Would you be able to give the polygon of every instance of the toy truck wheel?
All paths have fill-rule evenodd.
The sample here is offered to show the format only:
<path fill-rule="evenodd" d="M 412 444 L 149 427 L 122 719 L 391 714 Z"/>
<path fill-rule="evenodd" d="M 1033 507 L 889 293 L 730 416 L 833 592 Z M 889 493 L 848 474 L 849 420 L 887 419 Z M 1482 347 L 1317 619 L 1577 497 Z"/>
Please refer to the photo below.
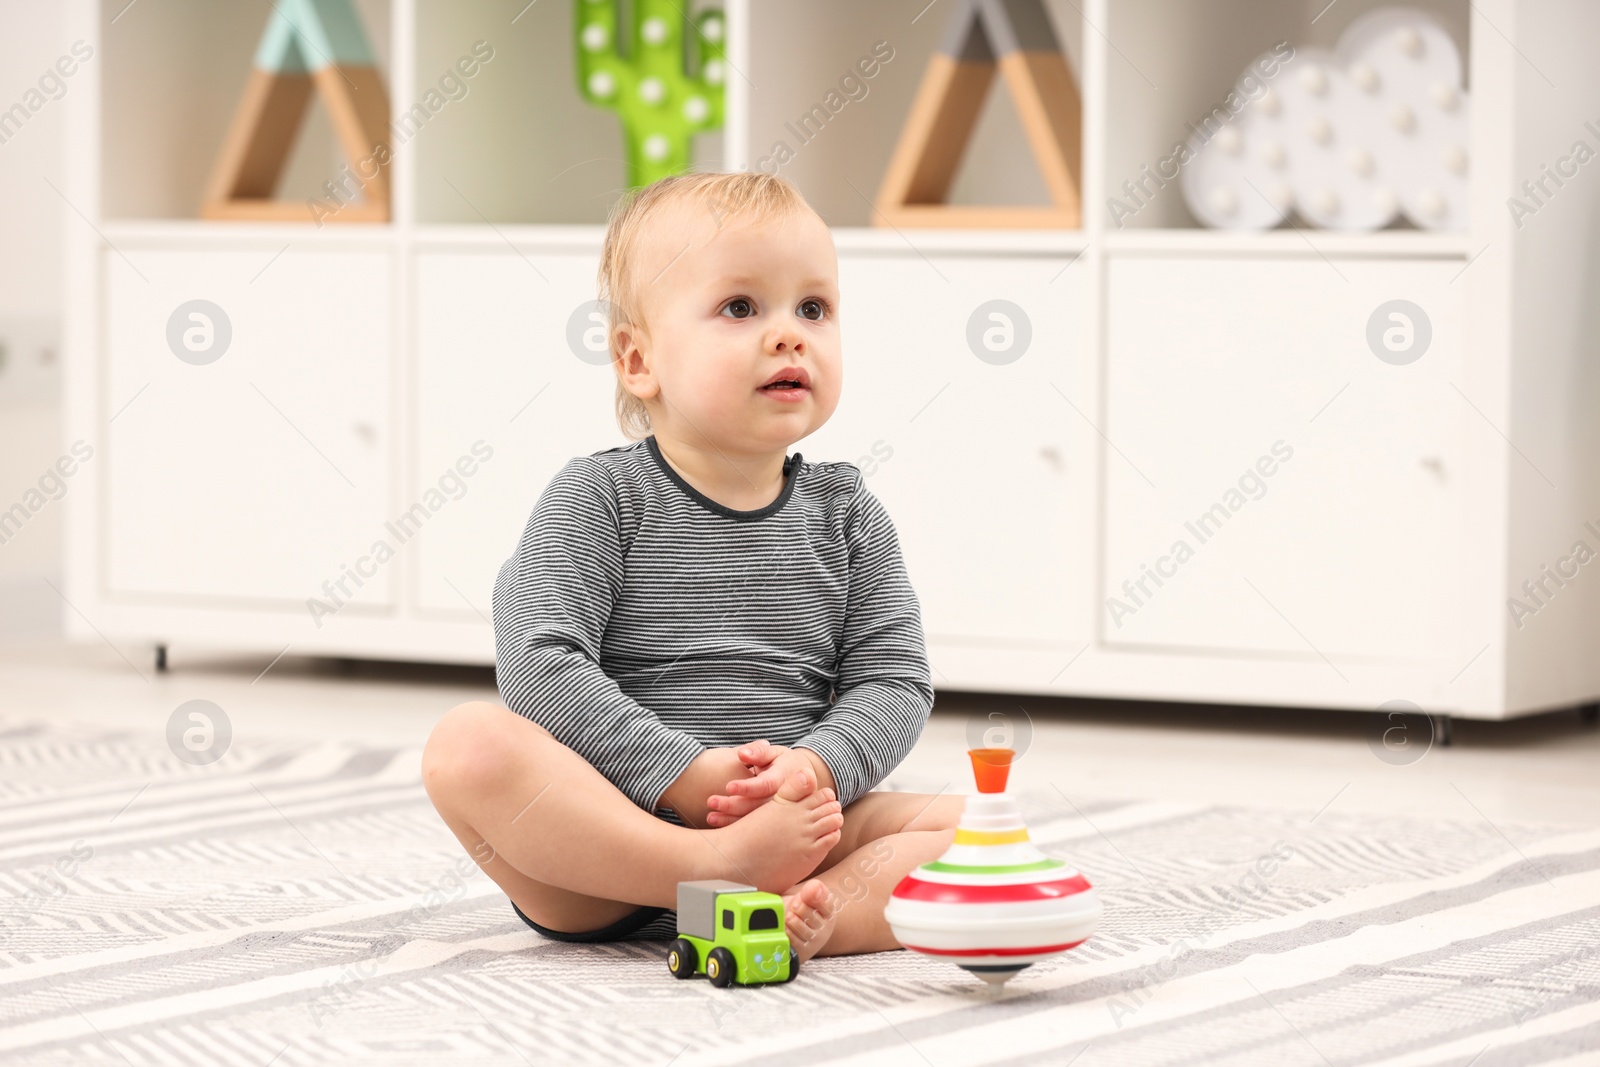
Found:
<path fill-rule="evenodd" d="M 736 977 L 737 965 L 732 953 L 726 948 L 718 947 L 712 949 L 707 958 L 706 965 L 706 973 L 712 984 L 720 988 L 724 988 L 730 985 Z"/>
<path fill-rule="evenodd" d="M 698 962 L 698 955 L 694 945 L 686 939 L 679 938 L 671 942 L 667 959 L 670 972 L 677 978 L 684 979 L 691 977 L 696 973 Z"/>

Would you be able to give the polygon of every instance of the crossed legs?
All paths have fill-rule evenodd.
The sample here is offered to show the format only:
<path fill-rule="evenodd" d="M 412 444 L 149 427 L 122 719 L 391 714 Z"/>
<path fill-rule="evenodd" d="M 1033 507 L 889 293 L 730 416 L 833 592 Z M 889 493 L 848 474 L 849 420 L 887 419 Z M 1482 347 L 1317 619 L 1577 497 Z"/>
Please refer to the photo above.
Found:
<path fill-rule="evenodd" d="M 801 956 L 866 952 L 897 947 L 882 920 L 882 907 L 896 883 L 912 868 L 935 857 L 950 843 L 961 806 L 961 797 L 875 792 L 862 796 L 841 813 L 838 804 L 817 791 L 786 805 L 765 804 L 725 828 L 699 829 L 676 826 L 641 809 L 582 758 L 531 721 L 491 702 L 473 702 L 451 709 L 434 729 L 422 757 L 423 783 L 441 818 L 488 875 L 530 919 L 551 929 L 577 932 L 603 928 L 646 905 L 674 908 L 678 881 L 725 877 L 785 894 L 791 912 L 790 935 L 802 934 Z"/>

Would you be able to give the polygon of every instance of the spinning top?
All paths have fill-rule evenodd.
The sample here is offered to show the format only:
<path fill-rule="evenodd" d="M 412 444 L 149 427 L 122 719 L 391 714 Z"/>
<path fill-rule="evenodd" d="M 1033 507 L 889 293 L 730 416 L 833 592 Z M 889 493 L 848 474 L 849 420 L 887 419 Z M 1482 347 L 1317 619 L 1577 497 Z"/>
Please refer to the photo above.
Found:
<path fill-rule="evenodd" d="M 1032 845 L 1014 798 L 1005 792 L 1013 751 L 1006 748 L 969 749 L 979 794 L 967 798 L 953 844 L 938 860 L 918 866 L 899 883 L 885 909 L 885 919 L 904 948 L 953 962 L 992 985 L 1000 985 L 1028 965 L 1080 945 L 1097 926 L 1103 908 L 1088 881 L 1066 862 L 1046 856 Z"/>

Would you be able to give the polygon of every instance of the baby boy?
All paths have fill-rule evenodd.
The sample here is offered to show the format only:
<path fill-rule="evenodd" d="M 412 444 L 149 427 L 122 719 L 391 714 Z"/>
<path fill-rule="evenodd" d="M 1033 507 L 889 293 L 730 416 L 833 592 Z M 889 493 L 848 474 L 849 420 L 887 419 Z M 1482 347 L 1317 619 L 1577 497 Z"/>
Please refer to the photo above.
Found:
<path fill-rule="evenodd" d="M 658 181 L 619 203 L 606 231 L 598 280 L 608 311 L 618 421 L 631 444 L 571 459 L 541 493 L 514 553 L 501 568 L 492 594 L 500 703 L 472 702 L 451 709 L 432 732 L 423 756 L 423 783 L 442 818 L 530 926 L 553 939 L 580 941 L 674 937 L 677 882 L 722 877 L 784 896 L 789 938 L 801 959 L 899 948 L 882 915 L 890 893 L 909 870 L 940 855 L 953 841 L 961 797 L 874 790 L 913 748 L 934 702 L 919 609 L 889 516 L 850 462 L 807 462 L 787 447 L 815 432 L 835 411 L 842 389 L 837 261 L 830 230 L 789 182 L 772 174 L 691 173 Z"/>

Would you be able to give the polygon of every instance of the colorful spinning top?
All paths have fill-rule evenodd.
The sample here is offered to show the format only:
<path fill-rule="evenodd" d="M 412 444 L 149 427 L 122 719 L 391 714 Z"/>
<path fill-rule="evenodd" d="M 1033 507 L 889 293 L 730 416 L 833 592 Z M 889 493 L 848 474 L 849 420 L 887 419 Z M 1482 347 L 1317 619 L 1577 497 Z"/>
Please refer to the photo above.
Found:
<path fill-rule="evenodd" d="M 1028 965 L 1078 946 L 1098 925 L 1103 906 L 1088 881 L 1067 863 L 1044 855 L 1030 842 L 1015 799 L 1005 792 L 1013 751 L 1007 748 L 969 749 L 979 794 L 968 797 L 952 846 L 936 861 L 918 866 L 899 883 L 885 909 L 885 918 L 896 938 L 907 949 L 950 961 L 997 987 Z"/>

